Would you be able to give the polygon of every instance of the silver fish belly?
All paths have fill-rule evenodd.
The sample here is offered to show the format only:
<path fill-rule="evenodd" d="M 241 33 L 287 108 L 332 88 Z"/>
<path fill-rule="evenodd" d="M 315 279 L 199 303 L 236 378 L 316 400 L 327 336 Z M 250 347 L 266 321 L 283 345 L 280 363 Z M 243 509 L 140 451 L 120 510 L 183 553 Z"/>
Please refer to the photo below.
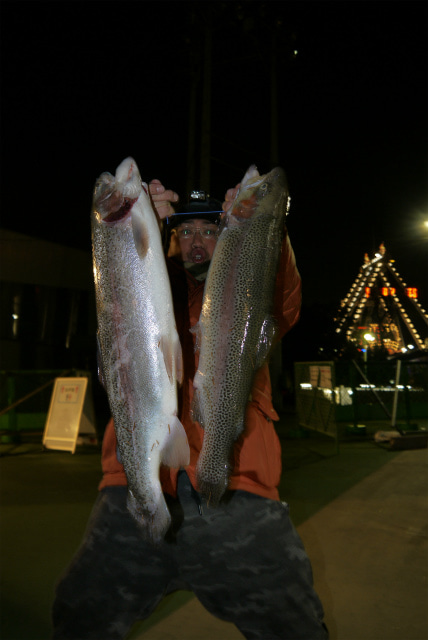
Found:
<path fill-rule="evenodd" d="M 189 447 L 184 429 L 177 416 L 177 401 L 176 382 L 182 378 L 182 357 L 179 339 L 176 329 L 170 285 L 157 220 L 134 160 L 129 157 L 118 166 L 115 177 L 108 173 L 102 174 L 95 185 L 91 220 L 93 261 L 98 328 L 98 341 L 103 383 L 105 387 L 114 421 L 120 456 L 128 481 L 128 509 L 151 540 L 157 542 L 163 537 L 170 524 L 170 516 L 162 491 L 159 478 L 160 463 L 175 467 L 186 466 L 189 462 Z"/>
<path fill-rule="evenodd" d="M 196 469 L 197 482 L 200 490 L 212 505 L 217 505 L 227 487 L 231 471 L 231 456 L 234 443 L 243 431 L 246 410 L 255 373 L 266 361 L 275 338 L 276 328 L 272 315 L 275 281 L 279 260 L 288 205 L 288 191 L 284 172 L 278 168 L 261 177 L 253 166 L 245 175 L 235 201 L 228 212 L 214 252 L 206 280 L 202 310 L 198 323 L 194 329 L 200 350 L 199 365 L 194 380 L 194 417 L 204 429 L 204 438 Z"/>

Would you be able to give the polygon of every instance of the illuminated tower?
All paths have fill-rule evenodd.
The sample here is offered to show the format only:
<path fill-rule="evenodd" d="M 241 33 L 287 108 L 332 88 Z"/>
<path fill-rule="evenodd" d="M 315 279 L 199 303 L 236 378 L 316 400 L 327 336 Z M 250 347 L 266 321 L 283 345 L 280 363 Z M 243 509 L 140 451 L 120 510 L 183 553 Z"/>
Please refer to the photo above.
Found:
<path fill-rule="evenodd" d="M 342 302 L 335 319 L 336 333 L 343 334 L 348 342 L 353 343 L 360 351 L 380 347 L 390 354 L 411 349 L 428 349 L 428 315 L 418 301 L 418 292 L 416 288 L 407 286 L 398 273 L 394 265 L 395 261 L 387 257 L 385 246 L 381 244 L 378 251 L 372 259 L 366 254 L 358 275 L 346 297 Z"/>

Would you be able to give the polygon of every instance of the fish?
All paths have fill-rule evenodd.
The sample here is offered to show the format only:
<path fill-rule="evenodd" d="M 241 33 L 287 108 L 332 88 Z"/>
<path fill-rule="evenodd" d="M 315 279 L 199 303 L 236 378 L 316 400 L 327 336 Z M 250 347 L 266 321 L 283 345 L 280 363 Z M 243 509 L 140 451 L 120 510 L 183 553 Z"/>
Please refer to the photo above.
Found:
<path fill-rule="evenodd" d="M 182 351 L 176 326 L 170 285 L 157 217 L 152 207 L 146 184 L 142 182 L 137 164 L 133 158 L 127 157 L 117 168 L 114 176 L 108 172 L 101 174 L 94 186 L 91 219 L 92 251 L 97 321 L 97 332 L 100 378 L 106 390 L 118 443 L 118 457 L 124 468 L 128 483 L 127 508 L 147 538 L 157 544 L 163 538 L 171 523 L 171 517 L 160 485 L 159 470 L 161 463 L 174 468 L 186 467 L 189 463 L 190 453 L 186 433 L 178 417 L 177 384 L 182 383 L 183 371 Z"/>
<path fill-rule="evenodd" d="M 196 467 L 196 478 L 199 490 L 211 506 L 216 506 L 227 488 L 232 470 L 231 459 L 234 444 L 244 430 L 245 414 L 255 374 L 268 359 L 272 347 L 278 336 L 278 330 L 273 317 L 274 290 L 289 204 L 289 194 L 285 173 L 280 166 L 261 176 L 253 164 L 245 174 L 233 203 L 223 218 L 219 235 L 206 278 L 201 312 L 198 323 L 191 330 L 196 336 L 196 348 L 199 352 L 198 366 L 193 382 L 193 418 L 204 429 L 202 445 Z"/>

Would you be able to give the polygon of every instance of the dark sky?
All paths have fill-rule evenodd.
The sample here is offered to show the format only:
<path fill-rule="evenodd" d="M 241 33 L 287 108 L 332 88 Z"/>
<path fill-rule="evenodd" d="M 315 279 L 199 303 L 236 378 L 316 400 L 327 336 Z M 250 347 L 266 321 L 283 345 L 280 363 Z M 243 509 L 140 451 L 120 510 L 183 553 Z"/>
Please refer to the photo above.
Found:
<path fill-rule="evenodd" d="M 225 189 L 239 181 L 250 163 L 256 163 L 261 173 L 271 170 L 271 67 L 272 33 L 276 33 L 275 55 L 278 84 L 278 160 L 288 173 L 292 202 L 288 226 L 303 280 L 304 301 L 338 304 L 355 279 L 366 251 L 372 254 L 383 240 L 408 284 L 421 288 L 421 302 L 428 307 L 426 255 L 428 235 L 420 225 L 428 218 L 427 129 L 427 3 L 414 1 L 266 2 L 14 2 L 1 1 L 1 227 L 83 248 L 90 248 L 89 216 L 94 182 L 101 171 L 113 171 L 128 154 L 134 156 L 145 179 L 157 177 L 186 197 L 186 168 L 189 134 L 189 98 L 193 81 L 196 91 L 195 133 L 198 142 L 203 87 L 197 80 L 208 23 L 212 36 L 211 167 L 211 195 L 222 199 Z"/>

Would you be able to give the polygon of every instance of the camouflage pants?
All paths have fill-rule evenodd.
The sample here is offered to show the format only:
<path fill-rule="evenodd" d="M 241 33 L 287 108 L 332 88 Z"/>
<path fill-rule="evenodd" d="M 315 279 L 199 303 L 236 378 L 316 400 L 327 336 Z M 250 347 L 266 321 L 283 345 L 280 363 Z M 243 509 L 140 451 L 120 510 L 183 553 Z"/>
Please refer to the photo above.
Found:
<path fill-rule="evenodd" d="M 301 541 L 291 522 L 286 504 L 241 491 L 232 491 L 217 509 L 204 505 L 191 485 L 186 472 L 179 474 L 178 499 L 167 499 L 173 519 L 173 530 L 158 548 L 143 540 L 136 524 L 126 509 L 126 487 L 113 487 L 102 491 L 95 504 L 82 545 L 65 574 L 58 583 L 53 608 L 54 640 L 119 640 L 125 638 L 135 621 L 147 618 L 166 594 L 178 589 L 191 590 L 209 612 L 222 619 L 234 623 L 246 638 L 253 640 L 289 639 L 326 640 L 328 635 L 322 620 L 322 605 L 313 589 L 311 566 Z"/>

